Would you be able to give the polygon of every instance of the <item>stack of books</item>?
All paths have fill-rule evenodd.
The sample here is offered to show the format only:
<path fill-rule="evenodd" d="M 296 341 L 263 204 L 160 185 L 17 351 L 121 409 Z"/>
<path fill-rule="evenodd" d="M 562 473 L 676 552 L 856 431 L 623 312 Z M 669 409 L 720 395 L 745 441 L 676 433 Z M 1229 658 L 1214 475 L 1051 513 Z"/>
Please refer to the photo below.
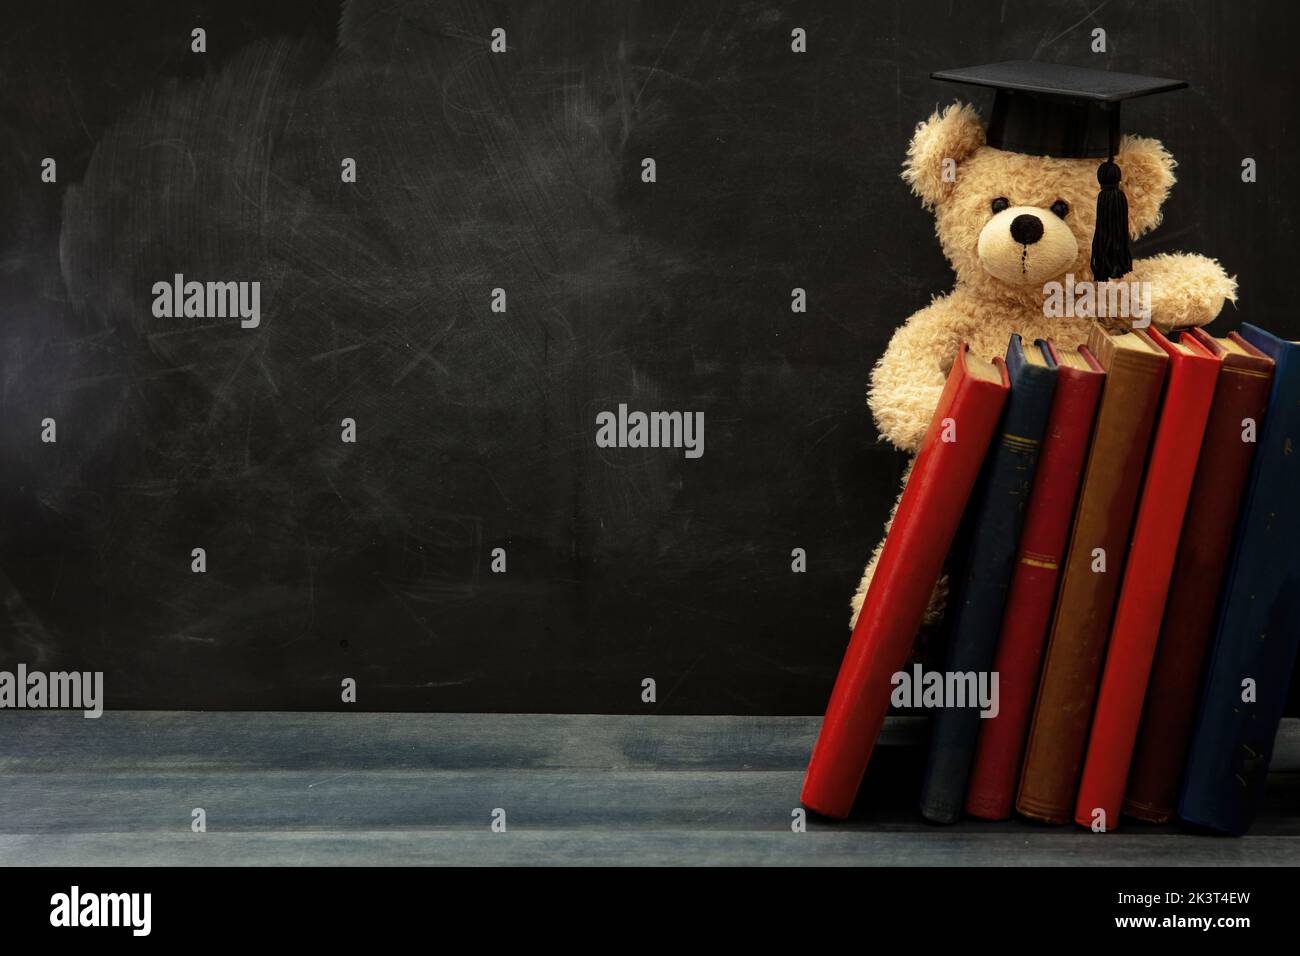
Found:
<path fill-rule="evenodd" d="M 1116 331 L 1097 324 L 1086 345 L 1069 351 L 1012 336 L 1005 359 L 984 360 L 962 347 L 914 465 L 845 656 L 808 769 L 801 800 L 810 809 L 835 818 L 848 815 L 931 593 L 947 562 L 951 570 L 946 675 L 996 675 L 997 705 L 983 710 L 949 701 L 936 712 L 920 803 L 924 817 L 945 824 L 967 814 L 996 821 L 1018 813 L 1048 823 L 1076 822 L 1099 832 L 1116 829 L 1122 815 L 1159 823 L 1174 818 L 1235 835 L 1247 832 L 1259 801 L 1300 638 L 1300 346 L 1250 325 L 1219 339 L 1195 328 L 1169 339 L 1153 328 Z"/>

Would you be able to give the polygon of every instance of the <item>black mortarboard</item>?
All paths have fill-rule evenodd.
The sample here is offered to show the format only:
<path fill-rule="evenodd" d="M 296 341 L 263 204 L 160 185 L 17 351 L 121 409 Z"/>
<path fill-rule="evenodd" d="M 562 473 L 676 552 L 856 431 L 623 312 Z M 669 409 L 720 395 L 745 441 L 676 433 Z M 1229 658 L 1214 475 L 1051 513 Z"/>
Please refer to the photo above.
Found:
<path fill-rule="evenodd" d="M 932 72 L 933 79 L 994 88 L 996 92 L 987 131 L 987 144 L 995 148 L 1028 154 L 1067 158 L 1105 158 L 1097 173 L 1100 188 L 1092 253 L 1092 272 L 1101 282 L 1127 274 L 1133 266 L 1128 246 L 1127 200 L 1120 188 L 1120 171 L 1114 160 L 1120 142 L 1120 106 L 1122 101 L 1187 87 L 1184 81 L 1030 61 L 1011 61 L 988 65 Z"/>

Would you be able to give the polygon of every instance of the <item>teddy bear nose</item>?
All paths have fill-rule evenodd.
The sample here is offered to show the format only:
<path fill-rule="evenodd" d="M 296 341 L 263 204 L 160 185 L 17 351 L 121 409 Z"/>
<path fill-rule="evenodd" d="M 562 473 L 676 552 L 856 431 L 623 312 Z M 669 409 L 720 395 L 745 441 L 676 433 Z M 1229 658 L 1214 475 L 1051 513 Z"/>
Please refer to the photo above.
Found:
<path fill-rule="evenodd" d="M 1041 221 L 1038 217 L 1031 214 L 1022 214 L 1015 217 L 1011 223 L 1010 230 L 1012 237 L 1018 242 L 1025 245 L 1033 244 L 1040 240 L 1043 234 L 1043 226 Z"/>

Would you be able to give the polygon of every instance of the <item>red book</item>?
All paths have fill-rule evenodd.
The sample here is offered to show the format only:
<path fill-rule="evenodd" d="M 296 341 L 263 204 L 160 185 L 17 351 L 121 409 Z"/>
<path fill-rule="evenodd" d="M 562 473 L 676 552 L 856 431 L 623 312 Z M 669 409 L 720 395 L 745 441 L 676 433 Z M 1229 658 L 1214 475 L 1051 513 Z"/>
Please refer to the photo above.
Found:
<path fill-rule="evenodd" d="M 1178 543 L 1222 361 L 1220 357 L 1191 335 L 1174 344 L 1152 328 L 1148 336 L 1170 356 L 1169 373 L 1111 632 L 1075 810 L 1075 822 L 1091 827 L 1099 810 L 1104 811 L 1104 828 L 1114 830 L 1118 821 L 1147 684 L 1169 590 Z"/>
<path fill-rule="evenodd" d="M 1123 813 L 1159 824 L 1172 819 L 1196 709 L 1202 677 L 1216 618 L 1216 608 L 1231 557 L 1231 548 L 1240 510 L 1241 499 L 1257 444 L 1243 439 L 1244 422 L 1262 423 L 1269 400 L 1273 361 L 1235 332 L 1218 341 L 1199 328 L 1188 333 L 1223 359 L 1190 498 L 1189 509 L 1178 550 L 1173 577 L 1127 783 Z"/>
<path fill-rule="evenodd" d="M 999 675 L 999 710 L 997 716 L 982 720 L 965 806 L 970 815 L 996 820 L 1010 817 L 1023 755 L 1063 555 L 1069 536 L 1093 426 L 1106 372 L 1086 346 L 1074 352 L 1057 355 L 1058 379 L 1046 432 L 1035 475 L 1003 618 L 993 670 Z"/>
<path fill-rule="evenodd" d="M 805 778 L 801 800 L 806 807 L 826 816 L 842 818 L 849 814 L 890 703 L 893 675 L 904 668 L 925 610 L 995 430 L 1009 390 L 1008 376 L 1001 358 L 988 362 L 975 357 L 964 344 L 958 353 L 906 485 L 841 665 Z"/>

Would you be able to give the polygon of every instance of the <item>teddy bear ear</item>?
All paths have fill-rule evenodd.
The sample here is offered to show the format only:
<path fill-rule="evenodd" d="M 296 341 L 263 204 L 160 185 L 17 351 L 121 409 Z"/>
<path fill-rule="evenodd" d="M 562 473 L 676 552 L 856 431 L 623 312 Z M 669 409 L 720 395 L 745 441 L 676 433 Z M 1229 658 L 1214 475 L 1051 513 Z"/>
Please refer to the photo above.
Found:
<path fill-rule="evenodd" d="M 955 102 L 941 112 L 937 111 L 916 127 L 903 168 L 902 176 L 927 209 L 931 209 L 951 192 L 956 180 L 957 167 L 985 143 L 985 128 L 976 110 L 968 104 Z"/>
<path fill-rule="evenodd" d="M 1121 171 L 1121 187 L 1128 200 L 1130 237 L 1135 239 L 1160 224 L 1162 214 L 1161 209 L 1176 179 L 1174 172 L 1176 161 L 1157 139 L 1126 136 L 1120 142 L 1120 150 L 1115 159 Z"/>

